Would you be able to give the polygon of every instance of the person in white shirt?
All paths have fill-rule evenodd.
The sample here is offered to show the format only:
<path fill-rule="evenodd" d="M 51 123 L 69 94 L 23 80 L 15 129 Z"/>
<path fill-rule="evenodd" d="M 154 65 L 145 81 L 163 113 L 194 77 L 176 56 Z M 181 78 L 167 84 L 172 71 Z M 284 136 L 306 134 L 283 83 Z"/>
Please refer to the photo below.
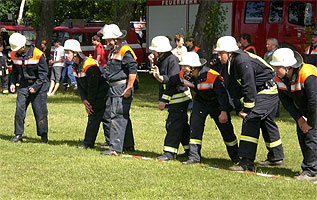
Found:
<path fill-rule="evenodd" d="M 175 41 L 177 45 L 176 48 L 175 48 L 171 51 L 173 54 L 174 55 L 181 61 L 181 58 L 182 54 L 186 53 L 187 52 L 187 48 L 184 45 L 184 35 L 183 35 L 179 33 L 177 33 L 174 37 L 174 41 Z"/>
<path fill-rule="evenodd" d="M 61 78 L 62 71 L 64 64 L 64 49 L 62 45 L 61 46 L 61 42 L 59 39 L 55 39 L 57 40 L 54 40 L 54 46 L 56 47 L 54 51 L 54 55 L 53 59 L 48 62 L 53 65 L 52 67 L 52 71 L 50 79 L 50 86 L 49 90 L 47 94 L 49 96 L 53 96 L 59 87 Z"/>

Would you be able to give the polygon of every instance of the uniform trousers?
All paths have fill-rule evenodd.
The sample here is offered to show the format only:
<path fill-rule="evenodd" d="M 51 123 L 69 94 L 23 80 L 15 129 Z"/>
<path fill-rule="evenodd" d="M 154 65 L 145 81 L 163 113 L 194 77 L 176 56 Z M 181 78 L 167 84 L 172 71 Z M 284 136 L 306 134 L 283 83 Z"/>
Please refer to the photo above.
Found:
<path fill-rule="evenodd" d="M 303 157 L 303 160 L 301 166 L 302 170 L 309 173 L 311 177 L 312 176 L 316 176 L 317 174 L 317 126 L 316 122 L 312 124 L 314 128 L 310 130 L 305 134 L 302 132 L 298 125 L 297 126 L 297 134 L 299 142 Z"/>
<path fill-rule="evenodd" d="M 83 143 L 88 146 L 91 147 L 93 147 L 95 143 L 96 138 L 99 130 L 100 124 L 102 121 L 105 109 L 105 94 L 103 93 L 99 93 L 99 94 L 97 97 L 96 101 L 93 105 L 93 114 L 89 115 L 88 116 L 88 120 L 85 133 L 85 138 Z"/>
<path fill-rule="evenodd" d="M 123 146 L 125 138 L 126 137 L 130 139 L 129 145 L 134 146 L 133 134 L 132 130 L 132 126 L 130 118 L 130 113 L 131 104 L 133 99 L 132 96 L 128 98 L 124 98 L 121 96 L 110 96 L 107 98 L 106 105 L 107 109 L 111 108 L 110 109 L 110 116 L 111 120 L 110 127 L 110 143 L 109 150 L 119 152 L 117 153 L 122 153 L 123 149 Z M 127 132 L 127 136 L 126 135 Z"/>
<path fill-rule="evenodd" d="M 183 102 L 185 103 L 173 104 L 168 105 L 168 117 L 166 121 L 166 129 L 167 133 L 164 142 L 164 146 L 163 150 L 166 152 L 177 153 L 178 151 L 179 146 L 180 142 L 183 146 L 185 151 L 189 149 L 189 144 L 190 128 L 188 122 L 188 114 L 187 116 L 188 103 Z"/>
<path fill-rule="evenodd" d="M 267 159 L 272 162 L 282 160 L 284 159 L 284 154 L 279 132 L 278 128 L 274 120 L 276 113 L 277 106 L 276 105 L 278 102 L 278 94 L 257 94 L 256 99 L 255 106 L 245 119 L 243 120 L 241 138 L 240 136 L 239 155 L 241 157 L 248 158 L 252 160 L 255 160 L 260 131 L 261 129 L 266 146 L 268 150 Z"/>
<path fill-rule="evenodd" d="M 206 119 L 208 115 L 213 119 L 219 129 L 225 143 L 228 154 L 232 161 L 236 162 L 239 160 L 238 153 L 238 144 L 231 121 L 230 113 L 227 112 L 228 120 L 226 123 L 220 123 L 218 118 L 221 112 L 219 109 L 219 105 L 217 99 L 209 101 L 204 101 L 195 99 L 193 103 L 192 114 L 191 113 L 190 124 L 191 133 L 190 136 L 190 146 L 189 159 L 200 162 L 201 158 L 201 150 L 202 140 L 205 124 Z"/>
<path fill-rule="evenodd" d="M 33 93 L 29 93 L 29 87 L 23 87 L 21 86 L 17 88 L 16 112 L 15 115 L 15 132 L 14 130 L 15 135 L 22 135 L 24 132 L 24 125 L 26 114 L 27 108 L 30 102 L 31 102 L 34 115 L 36 121 L 37 133 L 38 136 L 42 136 L 47 135 L 48 131 L 48 123 L 47 96 L 47 91 L 43 89 L 45 85 L 43 85 L 39 92 Z"/>

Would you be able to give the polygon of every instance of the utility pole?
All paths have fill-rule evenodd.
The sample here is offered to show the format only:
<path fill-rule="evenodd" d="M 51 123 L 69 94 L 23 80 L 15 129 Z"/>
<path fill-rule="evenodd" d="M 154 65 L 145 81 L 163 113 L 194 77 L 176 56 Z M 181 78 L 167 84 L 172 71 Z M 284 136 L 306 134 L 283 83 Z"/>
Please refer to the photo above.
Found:
<path fill-rule="evenodd" d="M 17 21 L 18 25 L 21 25 L 22 18 L 25 2 L 25 0 L 22 0 L 21 3 L 20 7 L 19 14 Z"/>

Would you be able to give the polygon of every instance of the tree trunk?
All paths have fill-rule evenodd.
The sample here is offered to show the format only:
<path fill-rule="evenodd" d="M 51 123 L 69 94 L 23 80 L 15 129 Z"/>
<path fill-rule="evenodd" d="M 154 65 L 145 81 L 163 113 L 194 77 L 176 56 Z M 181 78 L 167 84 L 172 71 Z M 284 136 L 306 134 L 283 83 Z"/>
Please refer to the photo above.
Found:
<path fill-rule="evenodd" d="M 48 42 L 47 47 L 48 48 L 50 49 L 51 47 L 54 24 L 55 9 L 56 1 L 57 0 L 42 0 L 41 5 L 41 17 L 42 21 L 38 28 L 37 33 L 36 47 L 40 47 L 41 42 L 42 40 L 46 40 Z"/>
<path fill-rule="evenodd" d="M 135 1 L 119 0 L 114 0 L 115 7 L 115 11 L 113 20 L 115 24 L 117 24 L 120 28 L 121 29 L 128 31 L 130 27 L 130 21 L 132 16 L 132 12 L 134 12 Z"/>
<path fill-rule="evenodd" d="M 214 38 L 211 39 L 204 35 L 204 28 L 208 18 L 207 14 L 209 9 L 217 0 L 200 0 L 200 3 L 197 14 L 194 28 L 193 33 L 193 37 L 194 35 L 196 45 L 200 47 L 202 52 L 203 58 L 207 59 L 207 61 L 210 61 L 212 50 L 213 45 L 212 42 Z"/>

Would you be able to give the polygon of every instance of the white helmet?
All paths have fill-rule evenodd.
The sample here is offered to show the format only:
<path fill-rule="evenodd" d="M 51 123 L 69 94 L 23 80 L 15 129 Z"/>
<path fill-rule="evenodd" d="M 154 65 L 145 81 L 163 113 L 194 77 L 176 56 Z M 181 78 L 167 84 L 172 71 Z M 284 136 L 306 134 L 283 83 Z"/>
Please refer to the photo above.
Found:
<path fill-rule="evenodd" d="M 181 63 L 180 61 L 179 65 L 188 65 L 192 67 L 199 67 L 205 64 L 206 64 L 207 60 L 202 58 L 203 59 L 200 59 L 198 54 L 195 52 L 187 52 L 183 54 L 181 58 Z"/>
<path fill-rule="evenodd" d="M 273 66 L 277 66 L 290 67 L 297 68 L 302 64 L 303 60 L 302 56 L 297 52 L 292 50 L 289 48 L 280 48 L 275 51 L 272 56 L 272 61 L 269 63 Z"/>
<path fill-rule="evenodd" d="M 120 29 L 116 24 L 112 24 L 108 25 L 106 24 L 100 31 L 103 35 L 102 39 L 110 39 L 123 38 L 125 37 L 127 33 L 126 30 L 120 30 Z"/>
<path fill-rule="evenodd" d="M 77 40 L 73 39 L 69 39 L 65 41 L 64 46 L 64 50 L 69 50 L 75 52 L 82 52 L 80 45 L 80 44 Z"/>
<path fill-rule="evenodd" d="M 23 35 L 19 33 L 14 33 L 10 36 L 9 40 L 10 46 L 12 51 L 17 51 L 23 47 L 24 45 L 25 47 L 26 41 L 26 37 Z"/>
<path fill-rule="evenodd" d="M 220 38 L 219 38 L 216 45 L 215 51 L 216 51 L 233 52 L 239 50 L 239 46 L 238 48 L 236 40 L 234 37 L 230 36 L 224 36 Z"/>
<path fill-rule="evenodd" d="M 164 36 L 157 36 L 152 39 L 151 46 L 148 48 L 151 50 L 153 50 L 157 52 L 167 52 L 172 50 L 172 47 L 168 38 Z"/>

